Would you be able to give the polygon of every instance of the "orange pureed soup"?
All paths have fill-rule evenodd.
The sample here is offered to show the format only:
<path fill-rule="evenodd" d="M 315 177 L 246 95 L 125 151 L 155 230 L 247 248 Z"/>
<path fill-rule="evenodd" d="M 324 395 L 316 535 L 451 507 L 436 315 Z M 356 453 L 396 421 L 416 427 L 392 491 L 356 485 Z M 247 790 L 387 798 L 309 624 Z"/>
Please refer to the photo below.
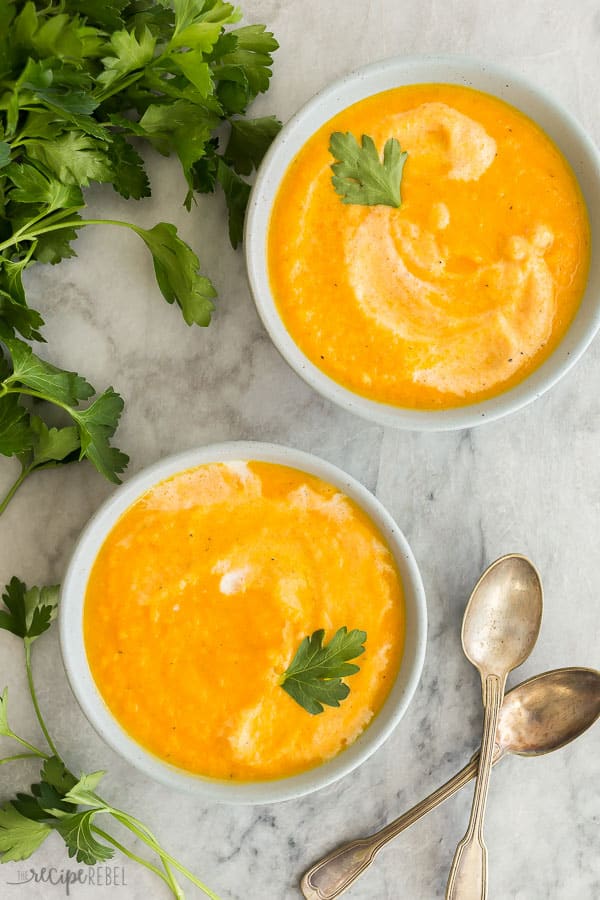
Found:
<path fill-rule="evenodd" d="M 105 540 L 90 574 L 84 607 L 84 637 L 89 664 L 98 689 L 115 717 L 132 737 L 160 758 L 191 772 L 222 779 L 259 780 L 286 776 L 308 769 L 337 754 L 357 738 L 381 708 L 397 675 L 404 644 L 404 605 L 400 577 L 389 547 L 369 517 L 337 488 L 303 472 L 279 465 L 255 461 L 207 464 L 178 474 L 150 489 L 123 514 Z M 327 642 L 341 626 L 367 631 L 366 652 L 356 660 L 361 670 L 347 680 L 351 693 L 339 706 L 312 717 L 277 684 L 305 636 L 323 627 Z"/>
<path fill-rule="evenodd" d="M 285 327 L 302 352 L 327 375 L 350 390 L 374 400 L 411 408 L 452 408 L 497 395 L 521 381 L 549 356 L 572 322 L 585 288 L 590 254 L 590 234 L 585 205 L 572 170 L 555 145 L 532 120 L 497 98 L 465 87 L 442 84 L 405 86 L 369 97 L 343 111 L 310 137 L 290 165 L 275 199 L 268 235 L 268 264 L 273 295 Z M 329 138 L 336 131 L 372 136 L 380 153 L 387 138 L 396 137 L 408 155 L 402 178 L 402 207 L 345 205 L 333 189 Z"/>

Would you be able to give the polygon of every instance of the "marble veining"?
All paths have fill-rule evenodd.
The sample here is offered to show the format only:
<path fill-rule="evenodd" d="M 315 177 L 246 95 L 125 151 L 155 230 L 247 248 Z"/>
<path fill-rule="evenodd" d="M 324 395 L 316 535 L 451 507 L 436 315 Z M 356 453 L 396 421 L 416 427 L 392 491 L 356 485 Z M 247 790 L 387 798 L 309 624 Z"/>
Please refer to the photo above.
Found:
<path fill-rule="evenodd" d="M 251 808 L 210 805 L 151 783 L 115 755 L 89 727 L 66 685 L 55 632 L 39 641 L 34 655 L 41 700 L 56 737 L 74 771 L 107 768 L 104 796 L 148 822 L 171 851 L 210 884 L 224 900 L 294 900 L 301 871 L 337 843 L 378 827 L 435 788 L 467 761 L 476 746 L 481 725 L 478 676 L 460 652 L 460 622 L 468 593 L 483 567 L 501 553 L 517 550 L 530 554 L 541 570 L 546 590 L 545 619 L 537 647 L 510 685 L 541 670 L 571 664 L 598 666 L 597 600 L 600 578 L 596 563 L 599 525 L 600 349 L 597 341 L 573 373 L 536 404 L 503 421 L 470 432 L 423 435 L 381 429 L 341 411 L 313 393 L 279 357 L 260 324 L 247 289 L 242 255 L 229 250 L 222 199 L 203 199 L 189 216 L 176 200 L 186 192 L 176 162 L 149 157 L 154 197 L 125 210 L 142 225 L 172 220 L 193 245 L 221 293 L 214 323 L 207 331 L 189 328 L 158 294 L 145 248 L 134 236 L 106 228 L 86 229 L 77 243 L 79 258 L 31 272 L 27 290 L 47 316 L 48 350 L 61 365 L 80 369 L 100 388 L 112 383 L 127 399 L 118 444 L 132 454 L 130 474 L 166 454 L 203 443 L 236 438 L 275 440 L 312 451 L 345 468 L 380 496 L 407 535 L 422 568 L 430 617 L 428 652 L 422 683 L 404 720 L 385 746 L 353 775 L 311 797 L 274 806 Z M 304 0 L 244 0 L 249 21 L 267 21 L 280 39 L 272 90 L 255 105 L 256 115 L 273 111 L 285 120 L 319 88 L 351 69 L 392 54 L 463 53 L 503 63 L 534 80 L 568 106 L 598 142 L 600 12 L 595 0 L 556 3 L 478 0 L 368 0 Z M 564 750 L 538 760 L 507 759 L 493 775 L 486 828 L 490 858 L 490 900 L 597 900 L 600 896 L 598 729 Z M 86 466 L 35 475 L 0 520 L 0 575 L 5 581 L 14 573 L 33 583 L 60 580 L 79 530 L 113 488 Z M 347 895 L 350 900 L 431 900 L 442 897 L 455 845 L 464 831 L 471 797 L 469 788 L 401 836 Z M 13 726 L 27 737 L 38 739 L 29 707 L 18 641 L 0 632 L 0 685 L 10 684 Z M 70 895 L 84 900 L 166 898 L 169 894 L 153 876 L 119 857 L 127 885 L 74 887 Z M 54 900 L 65 895 L 64 888 L 15 883 L 27 863 L 0 867 L 1 900 Z M 0 768 L 0 798 L 28 785 L 36 774 L 36 766 Z M 51 836 L 31 865 L 76 868 L 57 837 Z M 125 205 L 110 189 L 90 190 L 90 213 L 118 217 Z M 0 489 L 15 477 L 11 462 L 0 465 Z"/>

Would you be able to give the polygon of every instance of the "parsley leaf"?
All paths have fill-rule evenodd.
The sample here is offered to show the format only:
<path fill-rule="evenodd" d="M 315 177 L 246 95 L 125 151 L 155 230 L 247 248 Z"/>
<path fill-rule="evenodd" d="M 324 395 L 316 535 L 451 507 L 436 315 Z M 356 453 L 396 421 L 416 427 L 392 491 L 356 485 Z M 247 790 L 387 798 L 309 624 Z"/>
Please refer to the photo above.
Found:
<path fill-rule="evenodd" d="M 258 94 L 267 90 L 272 72 L 271 67 L 273 62 L 272 54 L 279 46 L 272 33 L 266 30 L 265 24 L 243 26 L 228 33 L 236 39 L 235 50 L 225 54 L 219 60 L 220 65 L 215 71 L 215 78 L 224 82 L 217 93 L 231 112 L 244 112 L 247 106 Z M 238 83 L 238 93 L 229 92 L 226 87 L 227 82 Z"/>
<path fill-rule="evenodd" d="M 65 841 L 70 857 L 76 856 L 77 861 L 90 865 L 112 858 L 113 850 L 98 842 L 92 834 L 94 816 L 109 809 L 94 792 L 99 782 L 105 773 L 101 771 L 82 776 L 77 782 L 66 769 L 61 778 L 54 765 L 51 774 L 57 788 L 68 785 L 68 790 L 62 793 L 63 809 L 70 804 L 76 806 L 81 805 L 92 806 L 88 810 L 61 815 L 55 826 Z"/>
<path fill-rule="evenodd" d="M 108 388 L 104 393 L 100 395 L 84 410 L 71 411 L 71 415 L 79 427 L 81 446 L 81 456 L 89 459 L 100 473 L 113 483 L 121 483 L 118 474 L 123 472 L 129 460 L 128 456 L 116 448 L 110 446 L 109 442 L 115 432 L 124 404 L 122 399 L 112 388 Z"/>
<path fill-rule="evenodd" d="M 351 133 L 336 132 L 331 135 L 329 151 L 337 161 L 331 167 L 334 173 L 332 180 L 335 190 L 345 204 L 376 205 L 386 205 L 398 208 L 401 204 L 401 183 L 404 165 L 408 154 L 402 151 L 399 143 L 395 138 L 391 138 L 385 143 L 382 162 L 372 137 L 363 134 L 361 146 Z"/>
<path fill-rule="evenodd" d="M 54 825 L 55 829 L 63 838 L 68 849 L 69 858 L 76 857 L 77 861 L 86 865 L 92 865 L 112 858 L 114 850 L 99 842 L 92 833 L 93 820 L 99 810 L 92 809 L 76 813 L 71 813 L 60 817 Z"/>
<path fill-rule="evenodd" d="M 77 780 L 66 768 L 63 762 L 54 755 L 44 762 L 41 772 L 41 776 L 45 782 L 56 789 L 62 797 L 77 784 Z"/>
<path fill-rule="evenodd" d="M 236 248 L 243 239 L 245 216 L 251 188 L 250 184 L 241 178 L 237 172 L 234 164 L 216 152 L 217 146 L 216 142 L 211 142 L 207 147 L 206 155 L 194 164 L 192 174 L 192 188 L 202 194 L 214 190 L 217 183 L 221 186 L 225 197 L 228 213 L 229 236 L 232 247 Z M 194 193 L 190 191 L 186 200 L 186 205 L 190 204 Z"/>
<path fill-rule="evenodd" d="M 14 576 L 4 590 L 2 599 L 6 610 L 0 610 L 0 629 L 5 629 L 31 643 L 48 629 L 56 617 L 59 593 L 59 586 L 34 587 L 27 589 L 26 585 Z"/>
<path fill-rule="evenodd" d="M 51 832 L 52 828 L 44 823 L 27 818 L 20 814 L 12 804 L 8 803 L 0 808 L 0 859 L 2 863 L 27 859 L 38 849 Z"/>
<path fill-rule="evenodd" d="M 149 105 L 140 121 L 140 125 L 156 149 L 166 155 L 175 149 L 189 183 L 191 166 L 205 154 L 207 143 L 213 130 L 219 122 L 218 115 L 208 110 L 204 110 L 196 104 L 187 99 L 180 99 L 168 105 L 162 104 L 153 104 Z"/>
<path fill-rule="evenodd" d="M 81 445 L 77 427 L 69 426 L 60 428 L 48 427 L 42 419 L 35 415 L 31 415 L 29 425 L 32 442 L 30 468 L 49 468 L 62 462 L 73 461 L 78 458 Z"/>
<path fill-rule="evenodd" d="M 26 794 L 22 792 L 18 792 L 15 797 L 10 801 L 12 806 L 22 815 L 27 818 L 37 821 L 47 820 L 54 817 L 45 810 L 41 808 L 36 797 L 31 794 Z"/>
<path fill-rule="evenodd" d="M 125 30 L 115 31 L 111 36 L 109 48 L 112 55 L 102 59 L 105 69 L 98 77 L 98 82 L 107 87 L 113 84 L 117 80 L 137 69 L 143 68 L 153 59 L 156 40 L 147 26 L 139 31 L 139 38 L 136 33 Z"/>
<path fill-rule="evenodd" d="M 224 153 L 224 158 L 231 163 L 238 174 L 249 175 L 253 168 L 257 168 L 274 138 L 282 127 L 281 122 L 273 116 L 254 119 L 242 119 L 236 118 L 231 121 L 231 130 L 228 143 Z"/>
<path fill-rule="evenodd" d="M 207 98 L 213 89 L 212 73 L 209 64 L 205 60 L 205 53 L 200 49 L 196 49 L 181 53 L 174 54 L 172 58 L 177 66 L 199 93 L 202 98 Z"/>
<path fill-rule="evenodd" d="M 94 0 L 69 0 L 69 8 L 75 13 L 79 13 L 89 19 L 94 21 L 96 25 L 103 29 L 110 30 L 118 29 L 124 26 L 124 21 L 121 15 L 126 8 L 130 5 L 130 0 L 103 0 L 102 4 Z"/>
<path fill-rule="evenodd" d="M 15 338 L 6 338 L 4 342 L 11 356 L 12 368 L 0 383 L 0 452 L 19 456 L 23 473 L 0 506 L 0 513 L 22 481 L 37 469 L 48 468 L 86 458 L 110 481 L 119 483 L 119 475 L 128 464 L 128 456 L 109 444 L 117 427 L 124 405 L 121 397 L 111 388 L 96 396 L 94 388 L 78 374 L 60 369 L 36 356 L 28 345 Z M 74 424 L 60 428 L 48 426 L 41 417 L 22 410 L 18 401 L 18 394 L 26 399 L 31 396 L 59 407 L 69 415 Z M 85 409 L 80 403 L 91 398 L 91 402 Z"/>
<path fill-rule="evenodd" d="M 32 140 L 28 145 L 28 153 L 31 158 L 40 162 L 56 176 L 61 183 L 86 187 L 91 181 L 106 182 L 112 180 L 113 172 L 104 142 L 77 130 L 72 130 L 51 141 L 43 140 Z"/>
<path fill-rule="evenodd" d="M 22 203 L 41 203 L 48 207 L 48 212 L 63 207 L 79 206 L 83 204 L 83 197 L 80 188 L 71 184 L 66 184 L 31 165 L 25 164 L 14 164 L 10 169 L 8 174 L 13 185 L 10 195 L 11 201 Z"/>
<path fill-rule="evenodd" d="M 88 805 L 95 806 L 102 803 L 99 797 L 95 794 L 95 790 L 101 780 L 105 774 L 104 770 L 84 775 L 74 784 L 69 788 L 68 792 L 64 795 L 66 800 L 76 805 Z"/>
<path fill-rule="evenodd" d="M 116 191 L 127 199 L 132 197 L 138 200 L 151 194 L 148 178 L 144 168 L 143 160 L 137 151 L 126 139 L 122 134 L 116 132 L 108 149 L 112 167 L 114 173 L 113 186 Z"/>
<path fill-rule="evenodd" d="M 0 168 L 3 168 L 8 165 L 11 159 L 11 149 L 10 145 L 4 141 L 0 141 Z"/>
<path fill-rule="evenodd" d="M 367 638 L 366 632 L 355 629 L 349 632 L 345 626 L 337 631 L 328 645 L 323 645 L 325 631 L 321 628 L 303 639 L 293 660 L 285 673 L 281 676 L 280 685 L 297 703 L 313 715 L 323 713 L 325 705 L 336 707 L 349 695 L 349 689 L 341 678 L 357 673 L 360 669 L 357 665 L 347 662 L 363 654 L 365 650 L 364 644 Z"/>
<path fill-rule="evenodd" d="M 190 25 L 202 23 L 216 23 L 225 24 L 238 21 L 241 14 L 232 4 L 216 0 L 172 0 L 175 13 L 175 36 L 181 35 Z"/>
<path fill-rule="evenodd" d="M 35 260 L 44 263 L 57 264 L 63 259 L 71 258 L 77 255 L 71 244 L 77 237 L 76 227 L 69 226 L 37 236 L 33 256 Z M 69 218 L 71 222 L 80 219 L 80 215 L 72 214 Z M 34 337 L 26 333 L 19 329 L 20 333 L 25 337 Z M 121 180 L 116 178 L 115 183 Z"/>
<path fill-rule="evenodd" d="M 60 369 L 36 356 L 28 345 L 17 339 L 5 341 L 11 355 L 13 368 L 12 374 L 5 379 L 5 385 L 19 384 L 43 394 L 45 398 L 54 402 L 75 405 L 93 395 L 95 390 L 84 378 L 75 373 Z"/>
<path fill-rule="evenodd" d="M 38 312 L 28 307 L 22 281 L 22 273 L 30 262 L 27 256 L 22 260 L 14 261 L 0 254 L 0 334 L 8 329 L 10 334 L 15 328 L 25 336 L 34 339 L 42 340 L 38 330 L 43 323 L 43 319 Z"/>
<path fill-rule="evenodd" d="M 207 144 L 204 156 L 194 164 L 192 174 L 192 184 L 193 190 L 203 193 L 208 193 L 214 191 L 217 181 L 217 171 L 219 156 L 216 152 L 220 143 L 217 138 L 212 138 Z M 193 195 L 193 191 L 190 191 L 186 200 L 186 205 L 189 211 L 191 207 L 191 202 Z"/>
<path fill-rule="evenodd" d="M 217 164 L 217 179 L 224 192 L 228 211 L 229 237 L 234 249 L 242 242 L 245 214 L 251 189 L 249 184 L 239 177 L 220 157 Z"/>
<path fill-rule="evenodd" d="M 16 798 L 11 801 L 14 808 L 25 817 L 39 821 L 56 819 L 73 812 L 72 804 L 65 802 L 64 797 L 73 786 L 77 783 L 77 779 L 69 772 L 62 761 L 55 755 L 45 760 L 40 773 L 41 781 L 31 785 L 31 794 L 17 793 Z"/>
<path fill-rule="evenodd" d="M 176 226 L 162 222 L 148 230 L 135 226 L 134 230 L 142 239 L 152 254 L 157 281 L 164 297 L 170 303 L 177 302 L 181 309 L 187 324 L 209 325 L 210 315 L 214 308 L 212 300 L 217 294 L 209 279 L 199 274 L 199 261 L 192 249 L 178 237 Z"/>
<path fill-rule="evenodd" d="M 0 454 L 7 456 L 21 454 L 30 448 L 32 441 L 29 414 L 20 404 L 17 396 L 9 395 L 0 399 Z"/>
<path fill-rule="evenodd" d="M 69 65 L 65 65 L 51 57 L 42 61 L 36 61 L 29 59 L 19 79 L 19 87 L 30 90 L 38 100 L 43 101 L 53 109 L 72 114 L 90 115 L 99 104 L 89 92 L 91 85 L 91 78 L 87 73 Z M 60 20 L 58 15 L 54 21 Z"/>
<path fill-rule="evenodd" d="M 41 812 L 45 813 L 45 818 L 56 818 L 65 813 L 69 815 L 72 811 L 72 807 L 62 799 L 62 795 L 56 788 L 44 781 L 39 782 L 41 783 L 31 785 L 31 792 L 34 799 Z"/>
<path fill-rule="evenodd" d="M 43 341 L 39 328 L 45 323 L 38 311 L 32 309 L 20 300 L 11 290 L 11 286 L 6 284 L 8 280 L 5 268 L 0 268 L 0 339 L 6 334 L 13 334 L 16 330 L 28 339 Z"/>

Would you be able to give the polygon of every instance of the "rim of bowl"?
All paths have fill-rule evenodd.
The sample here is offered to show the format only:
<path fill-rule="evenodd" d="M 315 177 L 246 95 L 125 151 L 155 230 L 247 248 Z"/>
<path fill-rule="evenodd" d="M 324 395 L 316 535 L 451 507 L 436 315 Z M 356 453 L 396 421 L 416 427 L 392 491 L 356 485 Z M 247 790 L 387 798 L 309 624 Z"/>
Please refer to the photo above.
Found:
<path fill-rule="evenodd" d="M 592 140 L 574 116 L 541 88 L 504 66 L 469 57 L 432 55 L 388 58 L 358 69 L 330 84 L 313 96 L 282 128 L 261 163 L 249 201 L 244 233 L 246 265 L 251 292 L 260 317 L 276 348 L 298 375 L 320 394 L 348 411 L 379 424 L 407 430 L 442 431 L 467 428 L 493 421 L 518 410 L 540 397 L 565 375 L 581 357 L 600 328 L 600 265 L 593 237 L 600 229 L 600 154 Z M 482 402 L 441 410 L 422 410 L 394 406 L 366 398 L 342 386 L 315 366 L 292 339 L 279 314 L 270 288 L 266 245 L 271 209 L 283 176 L 294 157 L 311 135 L 340 111 L 367 97 L 401 85 L 439 82 L 463 85 L 492 94 L 515 107 L 536 122 L 558 147 L 574 171 L 586 203 L 592 237 L 589 275 L 585 291 L 574 319 L 564 337 L 547 360 L 516 386 Z"/>
<path fill-rule="evenodd" d="M 141 471 L 120 487 L 103 503 L 85 527 L 74 549 L 63 583 L 59 608 L 59 628 L 62 657 L 69 682 L 81 709 L 97 732 L 115 751 L 148 776 L 170 787 L 192 792 L 213 801 L 244 804 L 271 803 L 303 796 L 328 785 L 349 773 L 371 756 L 389 736 L 404 715 L 420 679 L 425 656 L 427 623 L 425 594 L 419 569 L 409 544 L 388 511 L 370 491 L 342 469 L 314 455 L 282 445 L 258 442 L 233 441 L 209 445 L 170 456 Z M 186 469 L 207 463 L 251 459 L 288 465 L 326 480 L 344 492 L 368 514 L 388 542 L 400 573 L 405 603 L 405 644 L 400 668 L 392 689 L 378 715 L 353 744 L 331 759 L 305 772 L 284 778 L 254 782 L 229 782 L 203 777 L 171 765 L 145 749 L 124 730 L 106 704 L 95 683 L 88 664 L 83 635 L 83 613 L 85 590 L 91 568 L 104 541 L 120 515 L 147 490 L 160 481 Z"/>

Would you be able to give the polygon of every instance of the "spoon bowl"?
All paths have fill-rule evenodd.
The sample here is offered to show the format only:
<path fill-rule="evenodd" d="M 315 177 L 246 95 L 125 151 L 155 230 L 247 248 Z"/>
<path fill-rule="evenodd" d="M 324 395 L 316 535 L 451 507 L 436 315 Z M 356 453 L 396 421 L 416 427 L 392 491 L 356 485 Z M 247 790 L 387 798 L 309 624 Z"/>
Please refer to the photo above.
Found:
<path fill-rule="evenodd" d="M 508 753 L 529 757 L 540 756 L 561 748 L 581 735 L 600 717 L 600 672 L 587 668 L 573 667 L 554 670 L 533 677 L 507 693 L 501 710 L 496 735 L 496 743 L 501 756 Z"/>
<path fill-rule="evenodd" d="M 462 631 L 462 644 L 467 657 L 483 674 L 507 672 L 520 665 L 529 655 L 538 637 L 542 615 L 543 593 L 540 576 L 535 567 L 525 556 L 512 554 L 499 558 L 483 574 L 473 590 L 464 615 Z"/>

